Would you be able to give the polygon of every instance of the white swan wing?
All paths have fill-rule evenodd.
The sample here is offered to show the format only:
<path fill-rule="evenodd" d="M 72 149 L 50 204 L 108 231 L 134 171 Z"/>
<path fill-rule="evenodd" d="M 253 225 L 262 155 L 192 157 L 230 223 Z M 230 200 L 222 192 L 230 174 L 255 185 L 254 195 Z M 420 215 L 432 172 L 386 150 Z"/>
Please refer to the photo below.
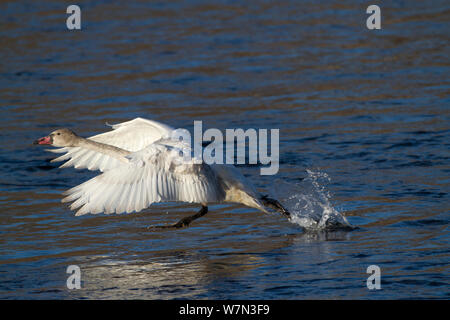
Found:
<path fill-rule="evenodd" d="M 106 213 L 138 212 L 155 202 L 178 201 L 197 203 L 208 203 L 221 201 L 224 197 L 223 192 L 217 181 L 214 171 L 207 164 L 197 164 L 190 160 L 184 160 L 177 156 L 181 149 L 168 145 L 155 143 L 138 152 L 133 153 L 129 156 L 130 162 L 124 163 L 95 177 L 88 181 L 65 192 L 66 197 L 61 201 L 66 202 L 73 202 L 70 207 L 73 210 L 78 209 L 76 215 Z"/>
<path fill-rule="evenodd" d="M 162 138 L 168 138 L 173 129 L 172 127 L 166 125 L 156 121 L 141 118 L 137 118 L 129 121 L 117 124 L 111 126 L 114 130 L 88 138 L 95 141 L 115 146 L 122 149 L 132 152 L 138 151 L 144 148 L 150 144 Z"/>
<path fill-rule="evenodd" d="M 112 125 L 113 130 L 108 132 L 96 135 L 88 138 L 94 141 L 110 145 L 132 152 L 140 150 L 152 143 L 162 138 L 169 136 L 173 128 L 156 121 L 141 118 L 137 118 L 130 121 Z M 65 153 L 51 162 L 67 161 L 60 168 L 68 167 L 83 168 L 90 170 L 99 170 L 103 172 L 111 169 L 121 164 L 120 160 L 96 151 L 79 147 L 66 147 L 62 148 L 47 150 L 56 153 Z"/>
<path fill-rule="evenodd" d="M 47 151 L 58 153 L 65 153 L 65 154 L 50 161 L 52 162 L 67 161 L 61 165 L 60 168 L 72 167 L 79 169 L 87 168 L 89 170 L 99 170 L 103 172 L 111 169 L 121 164 L 122 162 L 116 158 L 112 157 L 107 154 L 101 153 L 97 151 L 79 147 L 63 147 L 65 148 L 53 149 L 47 149 Z"/>

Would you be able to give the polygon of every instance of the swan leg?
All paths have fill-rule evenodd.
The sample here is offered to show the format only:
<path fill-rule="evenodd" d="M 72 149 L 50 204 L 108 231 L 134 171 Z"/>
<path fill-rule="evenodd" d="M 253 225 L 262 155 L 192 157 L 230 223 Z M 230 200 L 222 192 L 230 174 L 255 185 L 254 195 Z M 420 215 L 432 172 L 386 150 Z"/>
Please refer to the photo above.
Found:
<path fill-rule="evenodd" d="M 202 208 L 195 214 L 194 215 L 183 218 L 176 223 L 172 225 L 153 226 L 147 227 L 150 228 L 164 228 L 168 229 L 169 228 L 173 229 L 173 228 L 177 229 L 186 227 L 193 221 L 205 215 L 208 211 L 208 207 L 202 204 Z"/>
<path fill-rule="evenodd" d="M 260 197 L 260 200 L 264 205 L 277 211 L 288 217 L 291 215 L 289 211 L 280 204 L 280 202 L 274 199 L 268 198 L 268 196 L 267 195 Z"/>

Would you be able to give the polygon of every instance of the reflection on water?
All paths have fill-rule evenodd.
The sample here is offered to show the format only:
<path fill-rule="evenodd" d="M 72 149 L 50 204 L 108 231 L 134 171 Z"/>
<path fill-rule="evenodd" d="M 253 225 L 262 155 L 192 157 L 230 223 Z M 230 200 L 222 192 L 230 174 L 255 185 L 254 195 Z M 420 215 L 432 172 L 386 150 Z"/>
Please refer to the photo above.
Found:
<path fill-rule="evenodd" d="M 110 2 L 86 1 L 82 2 L 82 31 L 66 31 L 64 6 L 55 0 L 44 3 L 7 1 L 0 4 L 0 140 L 2 147 L 0 154 L 0 298 L 63 299 L 80 298 L 214 299 L 397 298 L 449 298 L 448 281 L 449 166 L 448 29 L 450 6 L 446 1 L 413 1 L 382 4 L 382 30 L 370 31 L 365 28 L 365 5 L 349 1 L 289 1 L 240 3 L 229 1 L 154 2 L 134 0 L 123 6 Z M 96 174 L 85 170 L 61 169 L 49 162 L 53 155 L 31 145 L 33 140 L 59 127 L 68 127 L 84 137 L 108 130 L 103 123 L 119 123 L 139 116 L 192 130 L 194 120 L 203 120 L 203 128 L 280 128 L 280 172 L 275 176 L 259 176 L 259 166 L 239 166 L 261 192 L 275 195 L 296 210 L 297 217 L 320 221 L 326 213 L 344 216 L 356 229 L 352 231 L 336 230 L 308 231 L 276 214 L 263 214 L 241 206 L 217 205 L 188 229 L 171 232 L 147 230 L 146 226 L 174 222 L 198 209 L 195 205 L 159 204 L 139 214 L 77 217 L 60 202 L 62 192 Z M 66 289 L 66 266 L 74 264 L 81 267 L 82 290 Z M 365 287 L 368 265 L 380 265 L 382 291 L 370 291 Z"/>

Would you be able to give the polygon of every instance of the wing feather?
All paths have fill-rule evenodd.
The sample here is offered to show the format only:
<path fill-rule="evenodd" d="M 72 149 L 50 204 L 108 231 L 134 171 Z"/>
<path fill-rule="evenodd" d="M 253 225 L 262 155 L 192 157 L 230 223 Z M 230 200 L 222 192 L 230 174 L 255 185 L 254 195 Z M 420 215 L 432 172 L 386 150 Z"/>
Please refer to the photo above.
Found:
<path fill-rule="evenodd" d="M 112 125 L 113 130 L 111 131 L 96 135 L 88 138 L 94 141 L 114 146 L 131 152 L 135 152 L 140 150 L 152 143 L 163 138 L 168 138 L 173 128 L 156 121 L 141 118 L 137 118 L 130 121 Z M 93 150 L 83 149 L 79 147 L 65 147 L 63 148 L 46 150 L 55 153 L 66 153 L 52 160 L 52 162 L 57 162 L 69 160 L 59 167 L 64 168 L 73 166 L 78 169 L 85 168 L 89 170 L 99 170 L 103 172 L 111 169 L 120 165 L 120 161 L 108 155 L 99 153 Z"/>
<path fill-rule="evenodd" d="M 70 208 L 74 210 L 78 209 L 76 216 L 90 213 L 94 214 L 104 212 L 109 213 L 138 212 L 155 202 L 178 201 L 197 203 L 207 203 L 223 201 L 224 196 L 223 192 L 213 172 L 207 164 L 197 164 L 192 161 L 183 160 L 183 162 L 169 163 L 174 161 L 172 146 L 155 143 L 140 151 L 133 153 L 129 156 L 130 162 L 124 163 L 93 178 L 65 192 L 66 197 L 61 201 L 66 202 L 73 202 Z"/>

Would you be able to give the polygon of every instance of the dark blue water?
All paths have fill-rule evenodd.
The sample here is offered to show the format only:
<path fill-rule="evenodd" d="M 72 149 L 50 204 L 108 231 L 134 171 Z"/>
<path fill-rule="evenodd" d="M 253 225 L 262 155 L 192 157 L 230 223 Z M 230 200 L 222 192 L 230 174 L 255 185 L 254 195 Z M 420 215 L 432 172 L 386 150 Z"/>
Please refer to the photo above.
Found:
<path fill-rule="evenodd" d="M 450 4 L 446 1 L 396 1 L 381 4 L 382 30 L 369 31 L 366 26 L 366 3 L 355 1 L 257 1 L 247 5 L 234 1 L 179 1 L 165 2 L 129 1 L 123 5 L 110 1 L 78 1 L 82 11 L 82 31 L 66 30 L 66 5 L 57 1 L 13 1 L 0 3 L 0 202 L 0 299 L 178 299 L 398 299 L 449 298 L 449 185 L 450 161 L 449 38 Z M 139 116 L 192 130 L 194 120 L 202 120 L 204 128 L 280 128 L 280 172 L 274 176 L 259 176 L 259 166 L 238 166 L 260 191 L 278 197 L 298 218 L 294 224 L 278 214 L 265 214 L 237 205 L 211 205 L 209 213 L 186 229 L 149 231 L 146 226 L 173 222 L 199 209 L 195 205 L 159 204 L 137 214 L 84 216 L 78 218 L 60 201 L 62 192 L 96 175 L 84 170 L 58 169 L 50 153 L 31 145 L 32 141 L 60 127 L 68 127 L 85 137 L 108 130 L 104 123 L 119 123 Z M 328 228 L 304 230 L 305 223 L 317 221 L 328 214 L 344 217 L 357 229 L 351 231 Z M 70 290 L 66 287 L 68 265 L 79 265 L 83 288 Z M 369 265 L 379 265 L 381 272 L 381 290 L 369 290 L 366 285 Z"/>

